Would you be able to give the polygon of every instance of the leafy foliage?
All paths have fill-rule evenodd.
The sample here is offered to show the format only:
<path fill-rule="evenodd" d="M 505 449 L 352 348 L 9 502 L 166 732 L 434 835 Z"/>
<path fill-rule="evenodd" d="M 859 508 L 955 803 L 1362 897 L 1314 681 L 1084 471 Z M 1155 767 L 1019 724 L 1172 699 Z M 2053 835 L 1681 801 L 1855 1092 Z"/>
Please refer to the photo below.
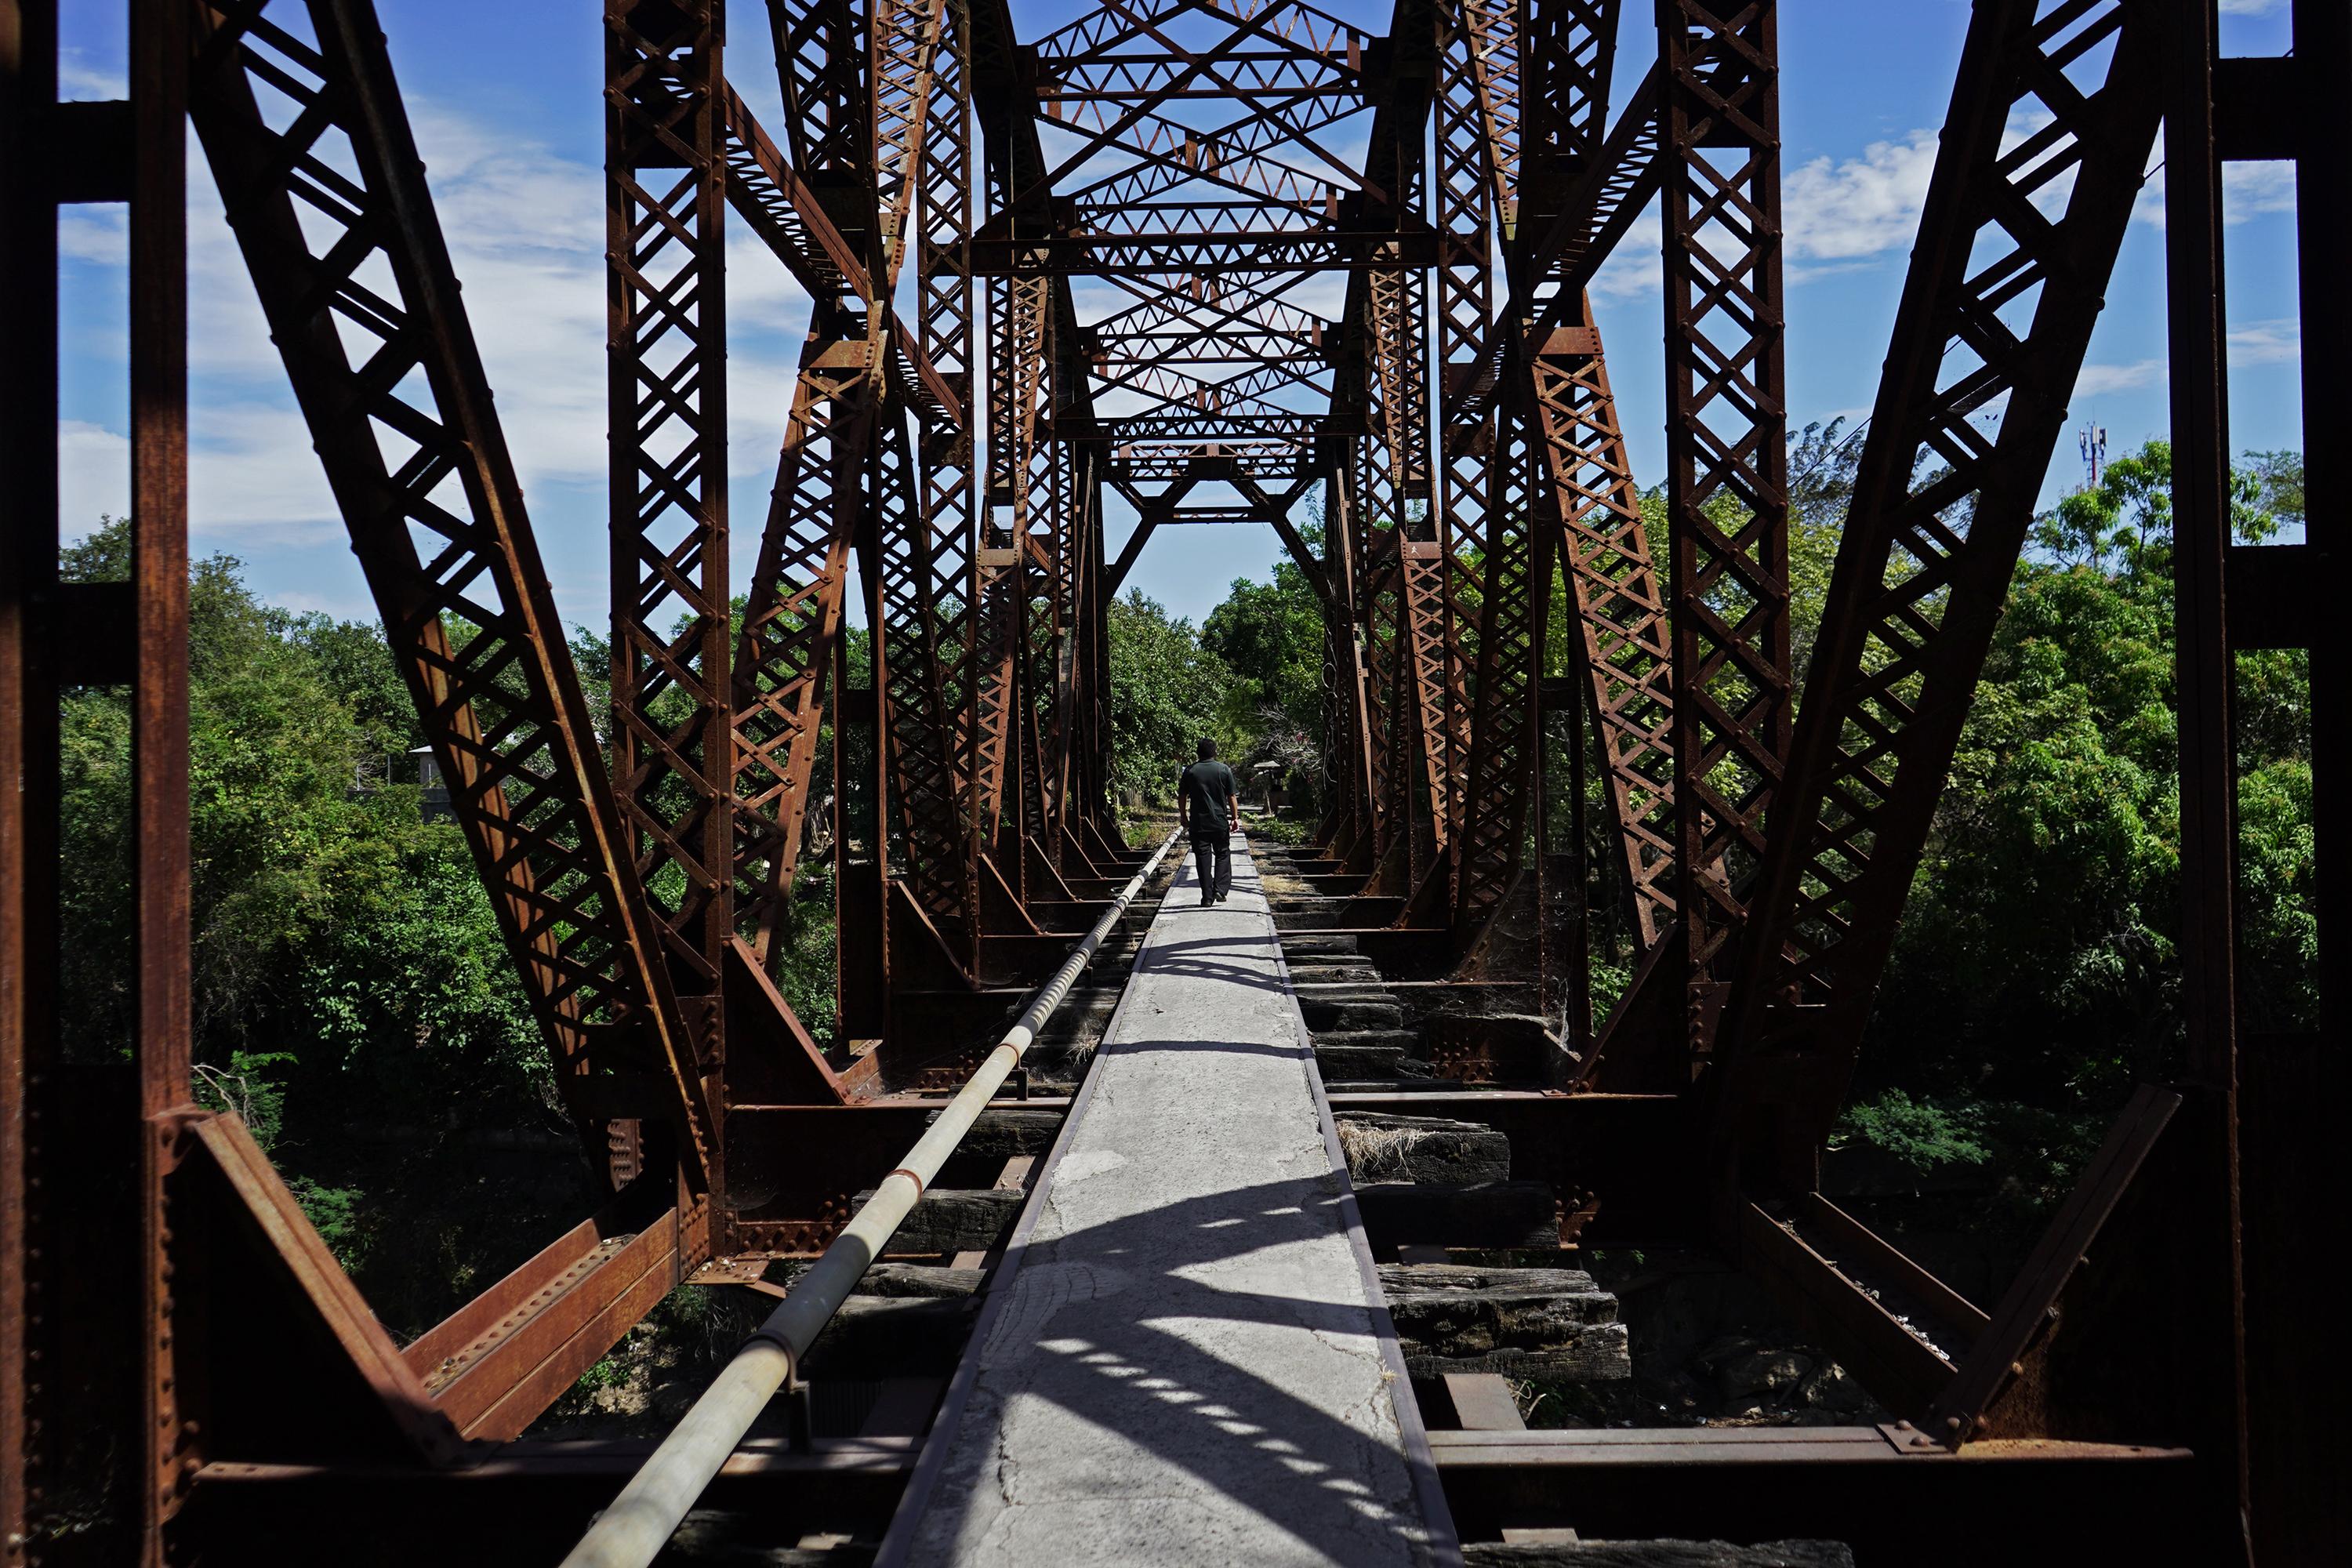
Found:
<path fill-rule="evenodd" d="M 2044 1103 L 2112 1101 L 2133 1079 L 2167 1069 L 2179 1036 L 2177 960 L 2179 835 L 2174 689 L 2169 448 L 2160 440 L 2114 463 L 2096 489 L 2068 497 L 2036 524 L 2034 554 L 2020 566 L 1963 736 L 1882 1000 L 1878 1034 L 1906 1078 L 1942 1092 L 1967 1090 Z M 2252 700 L 2240 731 L 2249 997 L 2257 1014 L 2305 1028 L 2314 1020 L 2307 660 L 2300 652 L 2245 656 L 2242 684 Z M 2238 474 L 2240 538 L 2266 538 L 2284 524 L 2273 497 L 2300 489 L 2299 477 L 2273 458 L 2270 479 L 2250 469 Z"/>
<path fill-rule="evenodd" d="M 1270 584 L 1235 578 L 1226 599 L 1213 611 L 1202 628 L 1202 646 L 1223 661 L 1234 677 L 1224 696 L 1223 711 L 1230 729 L 1244 738 L 1244 751 L 1250 761 L 1276 760 L 1312 770 L 1314 740 L 1322 724 L 1324 621 L 1320 602 L 1297 565 L 1286 557 L 1276 561 Z"/>
<path fill-rule="evenodd" d="M 190 725 L 194 1058 L 201 1092 L 245 1119 L 388 1322 L 415 1328 L 429 1322 L 458 1276 L 498 1269 L 518 1249 L 545 1242 L 543 1217 L 530 1222 L 537 1237 L 499 1236 L 465 1151 L 482 1129 L 570 1136 L 555 1108 L 546 1056 L 458 828 L 422 822 L 415 783 L 388 782 L 383 759 L 416 744 L 414 714 L 380 633 L 368 625 L 291 615 L 258 602 L 233 558 L 215 555 L 191 569 Z M 131 1034 L 128 822 L 131 797 L 130 708 L 121 689 L 76 688 L 61 701 L 64 939 L 59 952 L 66 1048 L 77 1060 L 100 1061 L 126 1056 Z M 128 524 L 110 520 L 60 558 L 68 581 L 117 579 L 128 571 Z M 574 1196 L 588 1192 L 584 1161 L 568 1179 Z"/>
<path fill-rule="evenodd" d="M 1187 619 L 1169 617 L 1165 608 L 1136 589 L 1111 604 L 1108 619 L 1111 727 L 1110 782 L 1116 789 L 1140 791 L 1157 798 L 1171 795 L 1178 772 L 1194 758 L 1196 741 L 1205 736 L 1229 750 L 1234 738 L 1223 703 L 1232 677 L 1221 658 L 1202 646 L 1201 636 Z"/>

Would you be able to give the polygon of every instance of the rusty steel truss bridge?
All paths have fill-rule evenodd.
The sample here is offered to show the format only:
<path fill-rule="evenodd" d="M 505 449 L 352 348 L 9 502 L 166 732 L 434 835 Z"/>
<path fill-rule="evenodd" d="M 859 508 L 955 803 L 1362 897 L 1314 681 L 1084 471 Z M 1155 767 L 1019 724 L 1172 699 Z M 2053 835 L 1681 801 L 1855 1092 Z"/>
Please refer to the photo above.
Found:
<path fill-rule="evenodd" d="M 128 96 L 58 101 L 56 0 L 0 0 L 0 1564 L 330 1560 L 350 1532 L 404 1542 L 401 1560 L 492 1558 L 500 1532 L 541 1515 L 574 1535 L 634 1462 L 624 1446 L 551 1454 L 514 1441 L 668 1291 L 823 1251 L 1146 857 L 1120 838 L 1108 784 L 1108 611 L 1157 529 L 1264 523 L 1320 600 L 1325 626 L 1319 826 L 1286 926 L 1349 939 L 1399 985 L 1517 988 L 1517 1008 L 1451 1017 L 1433 1057 L 1444 1087 L 1337 1100 L 1478 1121 L 1509 1134 L 1514 1176 L 1549 1184 L 1562 1242 L 1713 1246 L 1837 1353 L 1904 1424 L 1869 1453 L 1775 1450 L 1591 1468 L 1591 1444 L 1440 1469 L 1465 1541 L 1514 1510 L 1614 1500 L 1650 1532 L 1851 1541 L 1865 1561 L 2084 1562 L 2084 1530 L 2141 1541 L 2152 1520 L 2180 1557 L 2306 1563 L 2352 1552 L 2341 1438 L 2346 1385 L 2320 1279 L 2344 1252 L 2344 859 L 2321 826 L 2322 1033 L 2257 1037 L 2240 1028 L 2232 658 L 2249 647 L 2310 647 L 2321 824 L 2333 824 L 2344 643 L 2318 637 L 2337 510 L 2352 502 L 2337 373 L 2352 358 L 2352 7 L 2293 0 L 2294 50 L 2223 58 L 2214 0 L 1974 0 L 1822 617 L 1801 683 L 1792 665 L 1777 0 L 1113 0 L 1024 38 L 1006 0 L 603 0 L 610 445 L 611 714 L 591 712 L 372 0 L 131 0 Z M 415 1343 L 383 1330 L 247 1132 L 191 1089 L 186 314 L 190 289 L 255 289 L 554 1068 L 555 1086 L 610 1198 Z M 2135 204 L 2160 199 L 2177 519 L 2182 993 L 2189 1048 L 2179 1079 L 2139 1091 L 2015 1283 L 1970 1303 L 1819 1191 L 1822 1157 Z M 2309 513 L 2307 542 L 2231 542 L 2221 174 L 2232 161 L 2291 162 L 2298 188 Z M 94 683 L 131 692 L 136 1030 L 118 1068 L 67 1061 L 58 1037 L 59 692 Z M 126 203 L 133 565 L 129 581 L 60 582 L 58 497 L 58 217 L 68 203 Z M 730 518 L 726 238 L 756 237 L 811 300 L 771 501 L 758 519 Z M 1664 261 L 1664 529 L 1644 515 L 1587 288 L 1654 205 Z M 809 1517 L 893 1497 L 905 1459 L 851 1461 L 815 1440 L 740 1457 L 727 1485 Z M 796 879 L 829 861 L 839 940 L 837 1026 L 821 1049 L 776 984 Z M 201 157 L 250 278 L 188 277 L 186 168 Z M 1594 1016 L 1585 889 L 1636 935 L 1632 985 Z M 1951 1331 L 1897 1319 L 1864 1278 L 1898 1279 Z M 781 121 L 763 124 L 737 84 L 780 87 Z M 103 1498 L 115 1529 L 68 1516 L 68 1497 Z M 756 531 L 756 568 L 730 572 L 730 538 Z"/>

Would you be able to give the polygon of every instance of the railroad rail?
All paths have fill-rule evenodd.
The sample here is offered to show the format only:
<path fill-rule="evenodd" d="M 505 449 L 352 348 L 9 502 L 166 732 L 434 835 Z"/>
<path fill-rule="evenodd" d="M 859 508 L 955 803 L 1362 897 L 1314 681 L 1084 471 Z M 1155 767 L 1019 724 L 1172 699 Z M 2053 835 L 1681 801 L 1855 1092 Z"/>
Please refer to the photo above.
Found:
<path fill-rule="evenodd" d="M 1133 0 L 1037 28 L 999 0 L 604 0 L 612 708 L 593 712 L 566 636 L 374 0 L 127 0 L 127 85 L 113 100 L 62 100 L 57 0 L 0 0 L 0 1564 L 352 1562 L 1164 1561 L 2299 1563 L 2352 1559 L 2338 1407 L 2320 1260 L 2345 1251 L 2332 1112 L 2345 1100 L 2343 857 L 2320 832 L 2316 1033 L 2255 1032 L 2239 983 L 2233 672 L 2245 649 L 2310 651 L 2315 821 L 2335 821 L 2342 663 L 2317 608 L 2347 493 L 2336 433 L 2352 311 L 2331 283 L 2352 238 L 2352 8 L 2293 0 L 2291 54 L 2225 56 L 2218 0 L 1974 0 L 1820 626 L 1791 625 L 1780 0 Z M 529 1150 L 584 1195 L 541 1215 L 541 1248 L 405 1344 L 386 1331 L 247 1126 L 197 1095 L 190 919 L 188 325 L 188 243 L 190 154 L 206 164 L 546 1055 L 570 1137 Z M 1823 1168 L 1995 624 L 2136 214 L 2160 211 L 2168 318 L 2183 1044 L 2167 1079 L 2141 1085 L 2013 1279 L 1947 1280 L 1914 1238 L 1875 1228 Z M 1252 825 L 1233 909 L 1186 910 L 1192 873 L 1127 841 L 1108 620 L 1160 527 L 1266 524 L 1317 595 L 1326 674 L 1310 828 Z M 2282 545 L 2232 536 L 2224 173 L 2248 162 L 2294 166 L 2310 538 Z M 120 583 L 59 580 L 59 216 L 91 204 L 126 210 L 131 571 Z M 127 1037 L 94 1058 L 61 1032 L 61 700 L 93 684 L 129 692 Z M 730 547 L 727 243 L 733 224 L 772 252 L 811 302 L 756 552 Z M 677 1433 L 551 1436 L 548 1413 L 669 1298 L 774 1314 Z M 1664 527 L 1637 488 L 1589 288 L 1655 210 L 1664 307 Z M 799 904 L 822 897 L 839 931 L 830 1028 L 812 1030 L 781 984 Z M 1622 994 L 1598 997 L 1589 936 L 1601 918 L 1635 935 Z"/>

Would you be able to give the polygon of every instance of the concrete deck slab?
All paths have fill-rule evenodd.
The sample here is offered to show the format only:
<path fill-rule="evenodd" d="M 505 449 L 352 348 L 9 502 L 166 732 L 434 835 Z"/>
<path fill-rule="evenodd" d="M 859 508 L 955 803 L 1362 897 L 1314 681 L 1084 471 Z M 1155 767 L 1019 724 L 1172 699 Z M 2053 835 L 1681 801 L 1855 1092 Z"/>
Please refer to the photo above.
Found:
<path fill-rule="evenodd" d="M 1415 1564 L 1459 1562 L 1354 1211 L 1307 1035 L 1289 989 L 1255 868 L 1237 838 L 1231 898 L 1204 910 L 1189 862 L 1155 920 L 1097 1062 L 1038 1184 L 883 1554 L 883 1563 L 1032 1568 L 1037 1564 Z"/>

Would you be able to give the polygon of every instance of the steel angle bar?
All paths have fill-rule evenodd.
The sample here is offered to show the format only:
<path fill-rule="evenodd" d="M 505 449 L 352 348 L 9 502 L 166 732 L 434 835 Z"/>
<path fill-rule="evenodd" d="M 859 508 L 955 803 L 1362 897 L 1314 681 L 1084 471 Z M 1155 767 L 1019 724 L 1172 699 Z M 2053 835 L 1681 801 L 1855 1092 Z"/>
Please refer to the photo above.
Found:
<path fill-rule="evenodd" d="M 674 974 L 695 1002 L 688 1019 L 706 1073 L 724 1061 L 720 976 L 727 944 L 733 937 L 734 777 L 727 500 L 726 294 L 722 34 L 717 0 L 607 0 L 604 18 L 613 730 L 610 743 L 614 788 L 631 834 L 641 882 L 676 890 L 654 902 Z"/>
<path fill-rule="evenodd" d="M 735 742 L 739 762 L 735 819 L 738 917 L 760 957 L 768 960 L 782 929 L 803 843 L 825 691 L 842 622 L 845 577 L 856 533 L 873 418 L 866 356 L 833 309 L 822 306 L 803 350 L 769 512 L 746 602 L 732 673 Z"/>
<path fill-rule="evenodd" d="M 1729 977 L 1731 940 L 1744 913 L 1739 892 L 1763 847 L 1763 815 L 1786 763 L 1791 721 L 1776 5 L 1669 0 L 1660 7 L 1665 152 L 1661 184 L 1664 256 L 1671 626 L 1674 671 L 1675 889 L 1690 1006 L 1703 1009 L 1708 988 Z"/>

